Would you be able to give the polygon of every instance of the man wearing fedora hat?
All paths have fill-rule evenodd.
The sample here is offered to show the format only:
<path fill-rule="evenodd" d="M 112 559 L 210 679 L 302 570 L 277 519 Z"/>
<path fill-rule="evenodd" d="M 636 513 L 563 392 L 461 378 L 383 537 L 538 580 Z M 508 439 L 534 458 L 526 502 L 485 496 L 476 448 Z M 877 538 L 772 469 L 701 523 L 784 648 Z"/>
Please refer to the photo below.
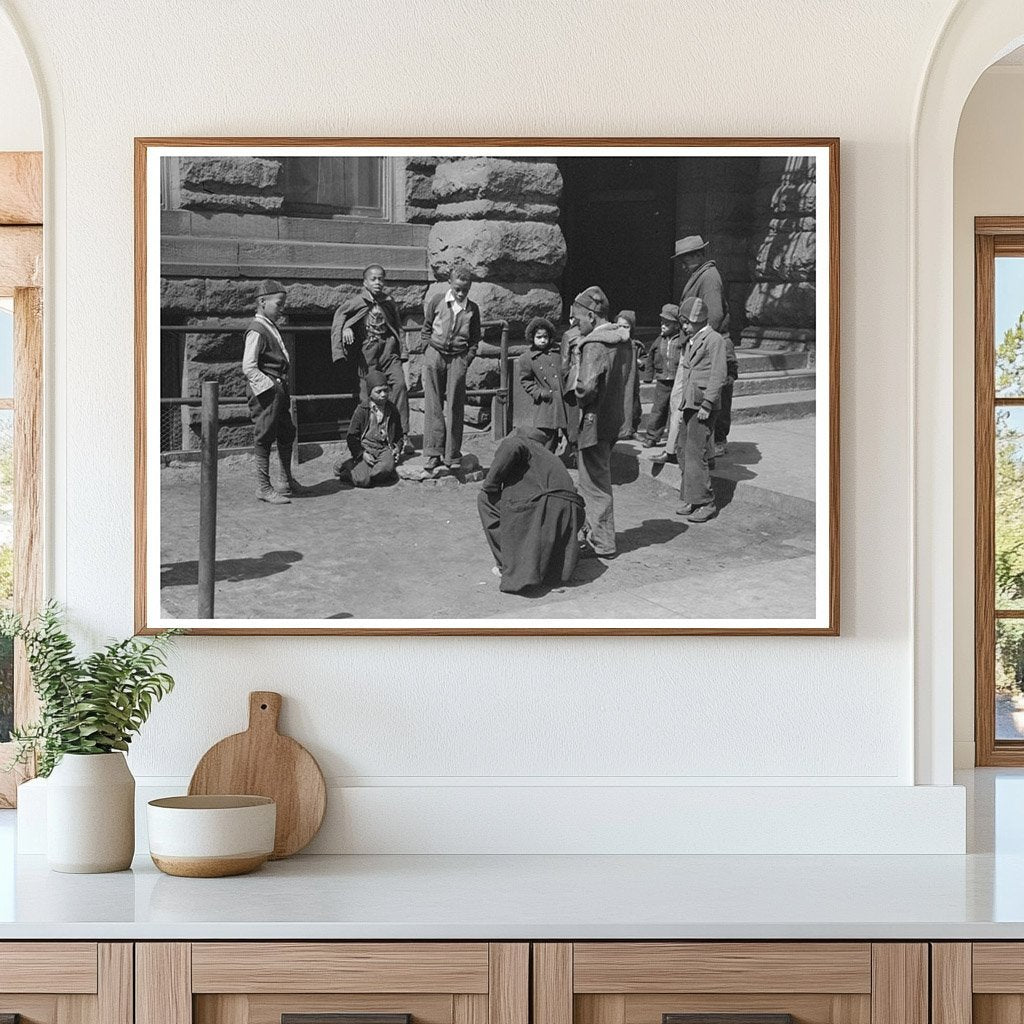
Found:
<path fill-rule="evenodd" d="M 724 284 L 720 273 L 714 261 L 707 258 L 708 243 L 698 234 L 677 240 L 672 258 L 680 260 L 687 275 L 679 300 L 680 305 L 689 297 L 700 297 L 707 306 L 708 323 L 712 330 L 720 333 L 727 329 L 727 306 L 724 295 Z"/>
<path fill-rule="evenodd" d="M 715 496 L 712 489 L 709 463 L 715 423 L 727 374 L 725 339 L 709 326 L 707 308 L 701 298 L 689 297 L 680 304 L 680 319 L 683 331 L 689 338 L 680 360 L 675 383 L 680 393 L 680 420 L 676 451 L 681 472 L 680 503 L 677 514 L 686 516 L 691 523 L 703 523 L 717 515 Z"/>
<path fill-rule="evenodd" d="M 291 414 L 288 380 L 289 357 L 277 324 L 286 302 L 285 287 L 277 280 L 262 280 L 257 289 L 257 305 L 255 315 L 246 328 L 242 370 L 248 384 L 248 405 L 254 428 L 254 452 L 257 482 L 257 499 L 270 504 L 289 504 L 292 495 L 304 493 L 304 489 L 292 477 L 291 462 L 296 430 Z M 280 492 L 271 486 L 269 471 L 270 450 L 276 440 L 284 484 Z"/>
<path fill-rule="evenodd" d="M 591 286 L 576 296 L 570 309 L 579 330 L 579 362 L 575 393 L 581 416 L 578 443 L 579 490 L 585 500 L 586 542 L 580 555 L 610 558 L 617 554 L 611 476 L 611 452 L 624 424 L 629 422 L 632 412 L 635 360 L 628 330 L 609 321 L 609 302 L 602 288 Z"/>

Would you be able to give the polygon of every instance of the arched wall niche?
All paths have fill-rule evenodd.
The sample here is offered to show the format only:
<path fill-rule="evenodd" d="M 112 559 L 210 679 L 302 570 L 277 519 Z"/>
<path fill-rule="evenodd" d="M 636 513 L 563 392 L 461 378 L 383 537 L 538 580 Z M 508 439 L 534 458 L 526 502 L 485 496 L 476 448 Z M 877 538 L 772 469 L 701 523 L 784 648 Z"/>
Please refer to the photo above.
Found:
<path fill-rule="evenodd" d="M 912 369 L 914 385 L 914 520 L 915 782 L 927 785 L 950 785 L 954 762 L 953 743 L 954 645 L 973 641 L 973 605 L 958 596 L 973 591 L 973 569 L 965 579 L 961 546 L 973 543 L 956 520 L 954 457 L 963 445 L 954 428 L 954 346 L 973 343 L 973 339 L 954 338 L 954 151 L 961 114 L 976 81 L 993 62 L 1024 43 L 1024 8 L 1018 0 L 960 0 L 943 26 L 922 80 L 911 140 L 911 281 Z M 957 686 L 973 685 L 973 680 L 957 679 Z M 970 410 L 957 410 L 958 420 Z M 963 622 L 965 606 L 971 622 Z"/>

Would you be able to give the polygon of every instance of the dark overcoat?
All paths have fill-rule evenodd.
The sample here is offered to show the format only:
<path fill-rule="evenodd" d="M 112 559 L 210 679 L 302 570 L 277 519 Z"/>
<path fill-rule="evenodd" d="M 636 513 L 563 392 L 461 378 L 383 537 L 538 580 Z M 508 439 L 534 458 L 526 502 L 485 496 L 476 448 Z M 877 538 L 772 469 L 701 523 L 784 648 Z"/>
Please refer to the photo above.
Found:
<path fill-rule="evenodd" d="M 563 463 L 543 446 L 542 435 L 520 429 L 504 439 L 498 447 L 478 497 L 480 517 L 495 562 L 501 570 L 500 591 L 514 593 L 548 579 L 567 582 L 575 570 L 579 553 L 578 534 L 584 523 L 584 503 Z"/>

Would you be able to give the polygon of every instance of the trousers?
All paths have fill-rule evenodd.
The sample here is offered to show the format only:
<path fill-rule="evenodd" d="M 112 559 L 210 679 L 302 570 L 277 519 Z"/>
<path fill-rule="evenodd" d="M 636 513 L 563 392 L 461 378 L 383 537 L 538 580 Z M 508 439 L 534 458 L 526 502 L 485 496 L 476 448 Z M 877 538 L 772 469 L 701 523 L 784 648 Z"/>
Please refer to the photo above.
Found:
<path fill-rule="evenodd" d="M 616 553 L 616 544 L 610 462 L 614 442 L 610 440 L 599 440 L 596 445 L 580 449 L 578 459 L 579 492 L 584 497 L 587 536 L 591 545 L 599 555 L 612 555 Z"/>
<path fill-rule="evenodd" d="M 670 408 L 670 399 L 673 385 L 671 381 L 659 379 L 655 383 L 655 391 L 651 410 L 649 414 L 646 429 L 647 437 L 652 441 L 656 442 L 660 440 L 663 431 L 669 418 Z"/>
<path fill-rule="evenodd" d="M 374 465 L 370 466 L 361 457 L 354 463 L 351 470 L 351 479 L 354 486 L 362 488 L 371 487 L 375 484 L 390 480 L 395 474 L 395 464 L 394 455 L 390 448 L 384 448 L 378 456 Z"/>
<path fill-rule="evenodd" d="M 450 462 L 461 456 L 468 358 L 466 353 L 446 355 L 429 345 L 423 359 L 422 378 L 424 393 L 424 432 L 423 453 L 427 458 L 436 457 Z"/>
<path fill-rule="evenodd" d="M 706 421 L 698 420 L 697 409 L 682 410 L 676 452 L 682 476 L 680 487 L 680 498 L 682 502 L 696 506 L 714 503 L 715 497 L 711 484 L 709 461 L 717 414 L 714 410 Z"/>

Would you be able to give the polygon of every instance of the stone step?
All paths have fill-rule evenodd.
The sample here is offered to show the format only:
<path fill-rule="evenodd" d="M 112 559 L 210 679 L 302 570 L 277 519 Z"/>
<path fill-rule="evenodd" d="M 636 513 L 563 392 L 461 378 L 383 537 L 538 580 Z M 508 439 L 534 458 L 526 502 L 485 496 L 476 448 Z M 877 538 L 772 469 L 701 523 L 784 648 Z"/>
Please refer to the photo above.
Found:
<path fill-rule="evenodd" d="M 808 368 L 809 353 L 802 351 L 790 351 L 776 352 L 760 350 L 749 350 L 737 349 L 736 353 L 741 377 L 749 373 L 764 372 L 774 370 L 791 370 Z"/>
<path fill-rule="evenodd" d="M 815 414 L 816 404 L 815 394 L 812 389 L 769 393 L 759 393 L 734 396 L 732 408 L 732 419 L 735 423 L 765 420 L 793 419 Z M 640 430 L 644 429 L 651 406 L 648 401 L 642 404 L 643 415 Z"/>
<path fill-rule="evenodd" d="M 806 390 L 813 390 L 816 383 L 816 375 L 814 369 L 779 369 L 753 373 L 742 373 L 734 385 L 734 396 Z M 653 383 L 642 383 L 640 388 L 641 402 L 646 405 L 653 402 L 657 387 Z"/>
<path fill-rule="evenodd" d="M 816 382 L 816 375 L 814 369 L 804 369 L 800 370 L 776 370 L 740 376 L 734 386 L 734 397 L 742 395 L 754 395 L 792 391 L 813 390 Z"/>

